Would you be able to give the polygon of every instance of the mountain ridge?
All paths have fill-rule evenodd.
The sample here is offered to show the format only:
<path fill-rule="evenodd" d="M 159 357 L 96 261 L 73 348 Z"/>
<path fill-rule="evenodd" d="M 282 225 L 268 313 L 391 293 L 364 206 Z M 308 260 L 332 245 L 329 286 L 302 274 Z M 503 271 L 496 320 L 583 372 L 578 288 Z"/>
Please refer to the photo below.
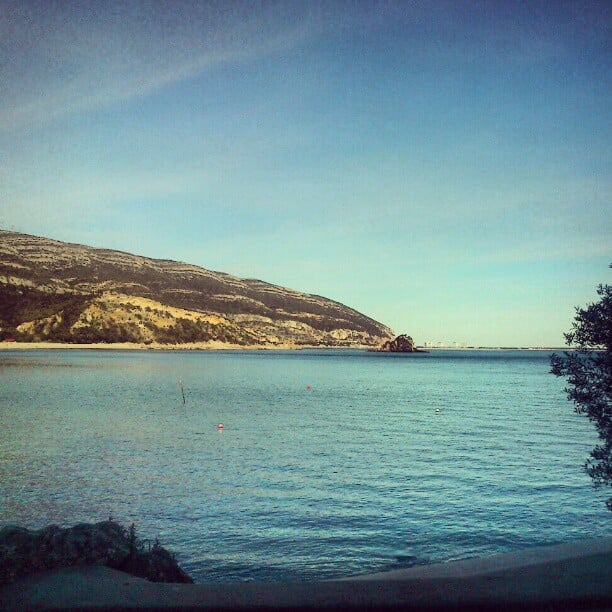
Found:
<path fill-rule="evenodd" d="M 5 338 L 10 336 L 25 341 L 92 342 L 135 342 L 147 344 L 182 344 L 188 342 L 223 342 L 240 346 L 376 346 L 393 336 L 392 329 L 335 300 L 275 285 L 259 279 L 243 278 L 172 259 L 155 259 L 117 250 L 98 248 L 0 229 L 0 334 Z"/>

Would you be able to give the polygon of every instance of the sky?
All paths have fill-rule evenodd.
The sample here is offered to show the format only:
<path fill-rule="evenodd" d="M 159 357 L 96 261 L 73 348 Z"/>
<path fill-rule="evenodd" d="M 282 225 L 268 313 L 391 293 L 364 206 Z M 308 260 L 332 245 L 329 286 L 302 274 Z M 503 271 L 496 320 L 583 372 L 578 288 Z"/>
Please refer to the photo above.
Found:
<path fill-rule="evenodd" d="M 562 346 L 577 307 L 596 300 L 596 284 L 610 282 L 612 257 L 610 155 L 611 6 L 609 2 L 518 1 L 278 2 L 112 2 L 0 0 L 0 227 L 71 242 L 182 261 L 335 299 L 421 342 L 439 342 L 486 346 Z"/>

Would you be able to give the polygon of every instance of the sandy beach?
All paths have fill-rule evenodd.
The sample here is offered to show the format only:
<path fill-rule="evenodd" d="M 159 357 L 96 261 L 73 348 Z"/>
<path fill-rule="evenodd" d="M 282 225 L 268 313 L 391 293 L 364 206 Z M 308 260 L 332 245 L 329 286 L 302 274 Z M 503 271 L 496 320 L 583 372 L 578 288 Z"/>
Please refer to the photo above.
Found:
<path fill-rule="evenodd" d="M 165 344 L 153 343 L 149 344 L 139 343 L 101 343 L 83 344 L 52 342 L 0 342 L 0 350 L 30 350 L 53 349 L 122 350 L 268 350 L 272 349 L 281 350 L 292 350 L 302 348 L 321 348 L 319 347 L 298 346 L 293 344 L 247 345 L 230 344 L 217 341 L 174 344 Z"/>
<path fill-rule="evenodd" d="M 410 568 L 391 572 L 323 582 L 283 584 L 250 583 L 181 585 L 153 583 L 103 567 L 64 568 L 31 576 L 0 589 L 0 610 L 112 609 L 207 610 L 291 609 L 334 610 L 397 609 L 418 610 L 467 609 L 492 610 L 612 610 L 612 537 L 531 549 L 485 558 Z"/>
<path fill-rule="evenodd" d="M 365 350 L 372 349 L 372 346 L 358 345 L 347 347 L 331 347 L 312 345 L 298 345 L 289 343 L 281 344 L 246 345 L 231 344 L 218 341 L 202 342 L 176 344 L 142 343 L 98 343 L 84 344 L 53 342 L 0 342 L 0 351 L 5 350 L 77 349 L 96 350 L 242 350 L 287 350 L 316 349 L 320 350 L 348 348 Z M 497 347 L 469 348 L 439 347 L 428 347 L 424 349 L 420 348 L 421 352 L 452 351 L 505 350 L 543 351 L 563 351 L 565 348 L 526 348 L 504 349 Z"/>

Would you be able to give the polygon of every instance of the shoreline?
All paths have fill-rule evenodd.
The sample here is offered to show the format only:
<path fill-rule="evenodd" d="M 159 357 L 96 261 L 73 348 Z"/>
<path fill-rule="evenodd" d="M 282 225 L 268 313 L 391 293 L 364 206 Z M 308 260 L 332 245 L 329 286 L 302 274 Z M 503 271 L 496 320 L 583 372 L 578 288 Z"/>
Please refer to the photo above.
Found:
<path fill-rule="evenodd" d="M 171 351 L 181 350 L 186 351 L 234 350 L 247 351 L 289 350 L 364 350 L 374 353 L 388 353 L 391 351 L 380 351 L 374 347 L 365 345 L 345 346 L 298 345 L 290 343 L 280 344 L 248 345 L 240 345 L 215 341 L 177 344 L 141 343 L 96 343 L 82 344 L 59 342 L 40 341 L 42 342 L 0 342 L 0 351 L 9 350 L 119 350 L 136 351 L 140 350 Z M 415 352 L 422 353 L 441 351 L 463 351 L 470 352 L 482 350 L 491 351 L 566 351 L 568 347 L 445 347 L 421 347 Z"/>
<path fill-rule="evenodd" d="M 0 342 L 0 350 L 73 350 L 120 350 L 135 351 L 142 350 L 167 351 L 220 350 L 260 351 L 265 350 L 338 349 L 355 349 L 360 350 L 370 348 L 365 346 L 343 347 L 334 347 L 310 345 L 281 344 L 251 345 L 241 345 L 221 342 L 217 341 L 175 344 L 165 344 L 153 343 L 149 344 L 139 343 L 95 343 L 85 344 L 50 342 Z"/>
<path fill-rule="evenodd" d="M 553 351 L 563 351 L 572 350 L 567 347 L 512 347 L 482 346 L 471 346 L 467 347 L 424 347 L 422 352 L 437 351 L 464 351 L 468 352 L 473 351 L 530 351 L 544 351 L 548 352 Z"/>
<path fill-rule="evenodd" d="M 259 583 L 255 582 L 192 584 L 155 583 L 101 566 L 68 567 L 36 574 L 0 588 L 0 610 L 100 609 L 247 610 L 252 609 L 337 610 L 396 609 L 417 610 L 468 609 L 489 610 L 508 609 L 533 610 L 543 609 L 586 610 L 612 610 L 612 581 L 608 572 L 612 562 L 612 536 L 541 547 L 487 557 L 404 569 L 383 573 L 310 583 Z"/>

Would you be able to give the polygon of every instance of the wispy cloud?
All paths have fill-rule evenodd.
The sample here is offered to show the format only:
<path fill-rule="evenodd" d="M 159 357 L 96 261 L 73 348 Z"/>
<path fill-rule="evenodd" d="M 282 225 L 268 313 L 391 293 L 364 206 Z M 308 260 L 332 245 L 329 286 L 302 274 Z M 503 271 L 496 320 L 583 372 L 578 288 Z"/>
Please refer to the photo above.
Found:
<path fill-rule="evenodd" d="M 103 108 L 125 101 L 145 96 L 170 85 L 231 62 L 245 62 L 292 49 L 319 34 L 348 30 L 373 30 L 382 34 L 386 28 L 401 22 L 412 59 L 420 55 L 435 57 L 440 64 L 451 66 L 458 52 L 465 60 L 478 63 L 495 56 L 524 63 L 562 55 L 567 42 L 563 29 L 551 33 L 544 18 L 527 20 L 530 11 L 501 10 L 493 24 L 486 20 L 486 5 L 477 2 L 454 5 L 445 3 L 424 4 L 399 2 L 372 3 L 242 2 L 213 3 L 184 0 L 172 2 L 134 0 L 130 2 L 51 3 L 46 0 L 4 0 L 0 14 L 0 130 L 11 131 L 27 126 L 44 124 L 64 116 Z M 603 38 L 603 28 L 590 26 L 588 30 Z M 579 16 L 583 21 L 590 18 L 586 10 Z M 465 23 L 471 24 L 465 35 Z"/>
<path fill-rule="evenodd" d="M 44 124 L 65 115 L 99 109 L 128 100 L 141 97 L 226 63 L 252 61 L 293 47 L 308 37 L 309 23 L 290 18 L 278 21 L 270 11 L 250 14 L 245 4 L 242 10 L 221 12 L 204 3 L 173 3 L 155 4 L 131 3 L 111 4 L 106 11 L 90 9 L 81 15 L 71 14 L 72 5 L 40 5 L 35 2 L 9 5 L 0 14 L 0 108 L 0 129 L 9 131 L 30 125 Z"/>

